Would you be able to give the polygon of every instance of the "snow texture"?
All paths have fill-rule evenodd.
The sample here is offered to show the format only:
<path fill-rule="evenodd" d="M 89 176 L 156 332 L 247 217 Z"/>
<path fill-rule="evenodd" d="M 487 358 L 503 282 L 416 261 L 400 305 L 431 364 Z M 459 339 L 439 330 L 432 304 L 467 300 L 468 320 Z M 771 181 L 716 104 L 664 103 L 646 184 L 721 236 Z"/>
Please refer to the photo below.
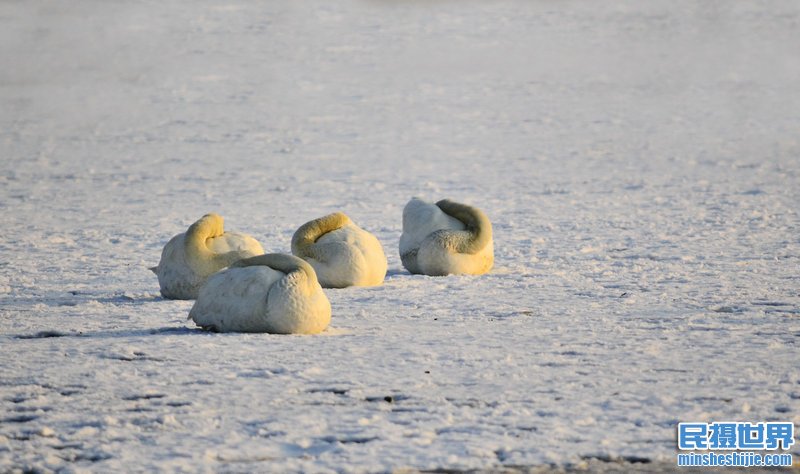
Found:
<path fill-rule="evenodd" d="M 800 421 L 800 4 L 795 1 L 508 1 L 108 2 L 81 0 L 72 2 L 0 1 L 0 203 L 3 231 L 0 266 L 0 470 L 253 472 L 368 472 L 413 469 L 498 469 L 504 466 L 579 466 L 591 459 L 674 463 L 677 421 Z M 268 252 L 289 252 L 292 233 L 306 220 L 342 210 L 383 242 L 390 269 L 383 287 L 325 290 L 334 310 L 331 327 L 320 336 L 205 333 L 185 319 L 193 302 L 163 300 L 151 271 L 168 239 L 211 210 L 225 216 L 227 227 L 255 236 Z M 403 205 L 414 195 L 430 201 L 446 198 L 479 206 L 493 222 L 496 263 L 490 274 L 478 277 L 414 277 L 402 268 L 397 250 Z"/>

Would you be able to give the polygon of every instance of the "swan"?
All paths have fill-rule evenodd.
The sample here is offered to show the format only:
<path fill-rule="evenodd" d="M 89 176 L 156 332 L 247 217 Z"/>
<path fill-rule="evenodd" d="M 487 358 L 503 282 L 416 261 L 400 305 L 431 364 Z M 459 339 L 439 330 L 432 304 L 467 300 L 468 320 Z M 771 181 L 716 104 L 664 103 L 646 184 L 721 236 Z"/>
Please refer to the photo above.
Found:
<path fill-rule="evenodd" d="M 467 274 L 478 275 L 486 273 L 492 268 L 494 262 L 492 232 L 492 226 L 487 216 L 477 208 L 445 199 L 433 204 L 413 197 L 406 205 L 403 211 L 403 231 L 400 238 L 399 247 L 402 264 L 410 273 L 437 276 L 452 274 Z"/>
<path fill-rule="evenodd" d="M 262 247 L 254 238 L 247 235 L 233 232 L 224 232 L 223 226 L 224 220 L 219 214 L 209 213 L 191 225 L 186 232 L 174 236 L 164 247 L 159 264 L 155 267 L 150 268 L 158 277 L 161 293 L 165 298 L 176 299 L 196 299 L 199 289 L 210 275 L 240 259 L 265 253 Z"/>
<path fill-rule="evenodd" d="M 322 332 L 329 324 L 331 317 L 331 306 L 319 283 L 312 267 L 302 259 L 286 254 L 265 254 L 237 261 L 228 268 L 211 276 L 200 290 L 198 297 L 190 311 L 189 318 L 204 329 L 222 332 L 265 332 L 283 334 L 314 334 Z"/>
<path fill-rule="evenodd" d="M 362 229 L 354 223 L 344 213 L 338 212 L 310 221 L 303 225 L 294 233 L 291 245 L 292 253 L 308 262 L 314 269 L 321 285 L 326 288 L 341 288 L 351 286 L 373 286 L 382 285 L 387 271 L 387 259 L 380 243 L 374 235 Z"/>

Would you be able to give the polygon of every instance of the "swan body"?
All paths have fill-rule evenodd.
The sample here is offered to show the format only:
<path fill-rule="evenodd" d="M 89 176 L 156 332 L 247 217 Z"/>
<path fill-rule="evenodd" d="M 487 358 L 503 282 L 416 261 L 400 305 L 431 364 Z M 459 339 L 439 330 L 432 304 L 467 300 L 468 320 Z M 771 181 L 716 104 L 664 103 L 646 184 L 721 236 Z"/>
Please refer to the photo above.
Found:
<path fill-rule="evenodd" d="M 263 332 L 283 334 L 315 334 L 323 331 L 331 321 L 331 306 L 319 283 L 312 267 L 302 259 L 286 254 L 265 254 L 237 261 L 228 268 L 211 276 L 202 288 L 189 314 L 190 319 L 205 329 L 221 332 Z"/>
<path fill-rule="evenodd" d="M 387 260 L 381 244 L 374 235 L 362 229 L 354 223 L 344 213 L 335 213 L 311 221 L 300 227 L 295 233 L 292 239 L 292 253 L 308 262 L 314 269 L 321 285 L 326 288 L 342 288 L 352 286 L 373 286 L 382 285 L 387 271 Z"/>
<path fill-rule="evenodd" d="M 164 247 L 159 264 L 151 269 L 158 277 L 161 293 L 165 298 L 176 299 L 196 299 L 199 289 L 210 275 L 240 259 L 262 254 L 264 253 L 262 246 L 253 238 L 244 234 L 232 232 L 224 232 L 224 221 L 221 216 L 212 213 L 206 215 L 190 226 L 187 232 L 174 236 Z"/>
<path fill-rule="evenodd" d="M 478 275 L 486 273 L 492 268 L 494 262 L 492 232 L 492 226 L 487 216 L 477 208 L 445 199 L 434 204 L 425 202 L 417 198 L 412 198 L 403 209 L 403 232 L 400 238 L 399 248 L 402 264 L 410 273 L 437 276 L 452 274 L 467 274 Z"/>

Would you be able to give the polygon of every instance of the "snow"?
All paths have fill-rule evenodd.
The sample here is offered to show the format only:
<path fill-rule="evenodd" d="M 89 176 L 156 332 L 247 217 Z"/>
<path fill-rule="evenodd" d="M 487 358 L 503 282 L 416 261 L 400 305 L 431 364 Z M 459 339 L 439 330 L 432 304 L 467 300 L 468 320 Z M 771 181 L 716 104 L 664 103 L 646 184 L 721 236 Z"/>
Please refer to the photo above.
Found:
<path fill-rule="evenodd" d="M 800 421 L 800 141 L 800 5 L 790 1 L 458 2 L 82 2 L 2 2 L 0 8 L 0 204 L 3 218 L 0 265 L 0 470 L 359 472 L 585 465 L 586 460 L 648 460 L 666 470 L 674 464 L 677 421 Z M 186 319 L 192 301 L 163 301 L 151 271 L 168 239 L 211 210 L 225 216 L 227 228 L 255 236 L 268 252 L 289 251 L 292 233 L 305 221 L 340 210 L 381 239 L 390 263 L 383 287 L 325 290 L 334 310 L 331 327 L 319 337 L 204 333 Z M 404 272 L 397 252 L 403 206 L 414 195 L 430 201 L 448 198 L 483 208 L 494 224 L 495 268 L 486 276 L 434 278 Z"/>

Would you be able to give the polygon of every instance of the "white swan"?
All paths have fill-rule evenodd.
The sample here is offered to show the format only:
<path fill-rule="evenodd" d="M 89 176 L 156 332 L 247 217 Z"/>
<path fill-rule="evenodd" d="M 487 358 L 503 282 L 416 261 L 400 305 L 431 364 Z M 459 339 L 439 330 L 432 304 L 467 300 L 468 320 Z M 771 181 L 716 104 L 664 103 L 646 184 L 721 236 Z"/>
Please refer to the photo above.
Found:
<path fill-rule="evenodd" d="M 351 286 L 373 286 L 382 285 L 387 271 L 387 259 L 380 243 L 374 235 L 360 228 L 343 213 L 337 212 L 311 221 L 301 226 L 294 234 L 292 240 L 292 253 L 308 262 L 314 269 L 321 285 L 326 288 L 341 288 Z"/>
<path fill-rule="evenodd" d="M 417 198 L 412 198 L 403 209 L 403 232 L 400 238 L 399 248 L 402 264 L 411 273 L 438 276 L 453 274 L 470 274 L 477 275 L 487 273 L 492 267 L 494 262 L 492 232 L 492 226 L 487 216 L 477 208 L 445 199 L 433 204 L 425 202 Z"/>
<path fill-rule="evenodd" d="M 323 331 L 329 324 L 331 317 L 331 306 L 319 283 L 312 267 L 302 259 L 286 254 L 265 254 L 237 261 L 228 268 L 211 276 L 201 290 L 188 316 L 196 323 L 205 329 L 221 332 L 264 332 L 284 334 L 314 334 Z"/>
<path fill-rule="evenodd" d="M 224 219 L 217 214 L 209 213 L 190 226 L 186 232 L 175 236 L 165 245 L 158 266 L 150 268 L 158 277 L 161 293 L 165 298 L 176 299 L 195 299 L 199 289 L 210 275 L 240 259 L 264 253 L 262 246 L 253 238 L 247 235 L 233 232 L 224 232 Z"/>

